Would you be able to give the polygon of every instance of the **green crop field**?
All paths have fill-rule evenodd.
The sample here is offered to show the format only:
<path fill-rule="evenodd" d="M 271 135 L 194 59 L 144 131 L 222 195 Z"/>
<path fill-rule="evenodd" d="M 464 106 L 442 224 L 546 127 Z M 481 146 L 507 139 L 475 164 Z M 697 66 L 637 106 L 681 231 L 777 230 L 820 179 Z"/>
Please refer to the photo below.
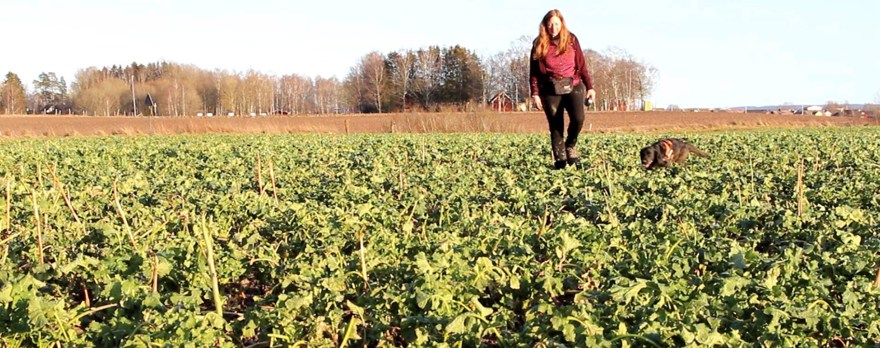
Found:
<path fill-rule="evenodd" d="M 713 157 L 689 159 L 688 166 L 666 171 L 645 171 L 639 166 L 638 149 L 667 134 L 592 134 L 580 137 L 584 167 L 552 171 L 546 134 L 236 135 L 22 139 L 0 141 L 0 347 L 291 347 L 876 347 L 880 342 L 880 287 L 874 284 L 880 261 L 880 127 L 856 127 L 681 134 Z"/>

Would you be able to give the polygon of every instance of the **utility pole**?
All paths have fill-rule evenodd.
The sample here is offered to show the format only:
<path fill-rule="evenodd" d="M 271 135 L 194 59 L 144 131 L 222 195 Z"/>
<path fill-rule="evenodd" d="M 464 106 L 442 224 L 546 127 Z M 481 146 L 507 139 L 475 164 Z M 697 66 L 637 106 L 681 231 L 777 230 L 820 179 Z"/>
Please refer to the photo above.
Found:
<path fill-rule="evenodd" d="M 518 101 L 520 100 L 519 92 L 519 88 L 520 84 L 517 82 L 515 85 L 515 100 Z"/>
<path fill-rule="evenodd" d="M 137 110 L 135 94 L 134 80 L 134 76 L 133 74 L 130 78 L 131 84 L 132 97 L 133 109 L 133 116 L 137 116 Z"/>

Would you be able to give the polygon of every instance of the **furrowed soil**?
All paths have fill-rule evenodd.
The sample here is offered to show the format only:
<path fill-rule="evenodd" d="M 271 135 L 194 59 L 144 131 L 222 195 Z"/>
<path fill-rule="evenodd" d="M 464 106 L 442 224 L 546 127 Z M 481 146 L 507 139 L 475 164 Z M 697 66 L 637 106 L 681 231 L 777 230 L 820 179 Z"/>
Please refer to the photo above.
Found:
<path fill-rule="evenodd" d="M 341 133 L 441 132 L 547 132 L 547 124 L 543 112 L 511 113 L 478 112 L 474 113 L 417 113 L 322 116 L 207 117 L 123 117 L 101 116 L 54 116 L 50 115 L 0 116 L 0 135 L 7 137 L 46 137 L 69 136 L 201 134 L 218 133 Z M 672 131 L 705 131 L 802 127 L 878 125 L 880 121 L 870 118 L 704 112 L 631 112 L 607 113 L 587 112 L 583 132 L 649 132 Z"/>

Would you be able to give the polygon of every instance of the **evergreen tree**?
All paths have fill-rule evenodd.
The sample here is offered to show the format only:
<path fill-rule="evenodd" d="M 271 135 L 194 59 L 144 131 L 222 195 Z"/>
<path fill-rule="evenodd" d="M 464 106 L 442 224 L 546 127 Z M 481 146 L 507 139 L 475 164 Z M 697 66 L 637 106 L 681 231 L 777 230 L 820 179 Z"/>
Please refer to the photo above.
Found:
<path fill-rule="evenodd" d="M 4 82 L 0 86 L 0 110 L 2 110 L 4 114 L 23 114 L 26 110 L 26 94 L 25 89 L 19 77 L 15 74 L 11 72 L 7 72 Z"/>
<path fill-rule="evenodd" d="M 38 77 L 38 79 L 33 81 L 37 106 L 37 110 L 42 113 L 50 113 L 59 108 L 63 109 L 67 91 L 66 83 L 63 78 L 59 79 L 54 72 L 43 72 Z"/>
<path fill-rule="evenodd" d="M 462 103 L 481 98 L 483 83 L 483 77 L 484 69 L 480 60 L 475 53 L 457 45 L 443 50 L 443 61 L 444 63 L 442 73 L 443 78 L 441 92 L 443 101 L 453 103 Z"/>

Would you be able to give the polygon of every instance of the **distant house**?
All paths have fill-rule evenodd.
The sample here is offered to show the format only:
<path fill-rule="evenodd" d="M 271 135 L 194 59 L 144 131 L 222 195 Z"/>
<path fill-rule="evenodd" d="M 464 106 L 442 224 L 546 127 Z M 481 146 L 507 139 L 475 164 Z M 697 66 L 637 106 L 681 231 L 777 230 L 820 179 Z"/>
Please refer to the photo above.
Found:
<path fill-rule="evenodd" d="M 514 105 L 513 100 L 504 92 L 502 91 L 495 94 L 488 102 L 490 106 L 493 111 L 502 112 L 509 112 L 513 110 Z"/>

